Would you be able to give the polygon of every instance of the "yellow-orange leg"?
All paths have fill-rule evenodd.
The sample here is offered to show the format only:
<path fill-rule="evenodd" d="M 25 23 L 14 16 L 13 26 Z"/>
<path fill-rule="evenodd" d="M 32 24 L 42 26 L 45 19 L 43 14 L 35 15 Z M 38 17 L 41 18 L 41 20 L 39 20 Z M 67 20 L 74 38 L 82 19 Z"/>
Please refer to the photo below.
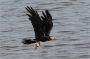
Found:
<path fill-rule="evenodd" d="M 40 41 L 36 41 L 35 45 L 33 46 L 36 48 L 40 47 Z"/>

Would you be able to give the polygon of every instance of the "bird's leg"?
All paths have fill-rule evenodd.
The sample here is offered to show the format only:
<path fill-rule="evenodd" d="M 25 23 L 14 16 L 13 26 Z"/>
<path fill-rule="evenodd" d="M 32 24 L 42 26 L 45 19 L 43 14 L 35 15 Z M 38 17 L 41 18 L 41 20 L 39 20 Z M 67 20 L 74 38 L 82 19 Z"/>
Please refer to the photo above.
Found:
<path fill-rule="evenodd" d="M 36 41 L 35 45 L 33 46 L 36 48 L 40 47 L 40 41 Z"/>

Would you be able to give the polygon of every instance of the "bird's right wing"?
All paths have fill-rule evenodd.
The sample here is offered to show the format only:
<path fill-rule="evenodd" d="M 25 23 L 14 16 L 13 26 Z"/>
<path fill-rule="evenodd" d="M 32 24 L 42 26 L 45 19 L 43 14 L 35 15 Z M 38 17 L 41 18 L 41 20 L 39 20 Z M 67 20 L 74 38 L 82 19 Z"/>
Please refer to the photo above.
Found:
<path fill-rule="evenodd" d="M 43 32 L 42 27 L 43 27 L 41 18 L 40 17 L 36 10 L 35 11 L 32 7 L 28 7 L 27 5 L 26 10 L 28 11 L 27 15 L 29 16 L 29 20 L 30 20 L 33 26 L 35 33 L 35 38 L 40 38 L 38 37 L 43 36 Z"/>
<path fill-rule="evenodd" d="M 42 15 L 41 17 L 43 20 L 44 32 L 46 36 L 49 36 L 52 28 L 53 26 L 52 17 L 49 11 L 47 10 L 46 9 L 44 13 L 42 10 L 43 17 Z"/>

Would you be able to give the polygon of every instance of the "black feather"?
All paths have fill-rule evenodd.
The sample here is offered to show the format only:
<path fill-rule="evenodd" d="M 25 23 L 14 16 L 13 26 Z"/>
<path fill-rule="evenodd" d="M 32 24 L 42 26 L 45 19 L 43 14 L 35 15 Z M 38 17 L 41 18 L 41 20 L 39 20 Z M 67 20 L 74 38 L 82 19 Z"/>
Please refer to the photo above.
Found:
<path fill-rule="evenodd" d="M 47 10 L 46 9 L 44 13 L 42 10 L 42 16 L 39 16 L 38 12 L 34 9 L 32 7 L 26 6 L 28 7 L 25 7 L 28 12 L 28 13 L 25 14 L 29 16 L 29 19 L 31 22 L 35 32 L 35 37 L 38 41 L 40 39 L 38 38 L 49 36 L 52 28 L 53 26 L 52 17 L 49 11 Z"/>

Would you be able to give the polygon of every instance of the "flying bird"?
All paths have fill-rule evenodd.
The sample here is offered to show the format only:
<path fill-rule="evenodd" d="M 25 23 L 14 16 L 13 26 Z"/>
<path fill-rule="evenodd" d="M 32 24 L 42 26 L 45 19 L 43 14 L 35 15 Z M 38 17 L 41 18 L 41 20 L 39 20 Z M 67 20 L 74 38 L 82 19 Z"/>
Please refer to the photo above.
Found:
<path fill-rule="evenodd" d="M 28 13 L 25 14 L 29 17 L 30 22 L 31 21 L 35 34 L 35 39 L 30 40 L 26 40 L 26 39 L 22 42 L 25 44 L 30 44 L 35 43 L 35 47 L 39 47 L 40 45 L 40 40 L 42 42 L 49 41 L 55 38 L 52 36 L 50 36 L 50 33 L 52 29 L 53 25 L 52 19 L 53 20 L 51 15 L 49 11 L 48 10 L 42 11 L 42 16 L 40 16 L 36 10 L 31 7 L 28 6 L 24 8 L 26 9 Z"/>

